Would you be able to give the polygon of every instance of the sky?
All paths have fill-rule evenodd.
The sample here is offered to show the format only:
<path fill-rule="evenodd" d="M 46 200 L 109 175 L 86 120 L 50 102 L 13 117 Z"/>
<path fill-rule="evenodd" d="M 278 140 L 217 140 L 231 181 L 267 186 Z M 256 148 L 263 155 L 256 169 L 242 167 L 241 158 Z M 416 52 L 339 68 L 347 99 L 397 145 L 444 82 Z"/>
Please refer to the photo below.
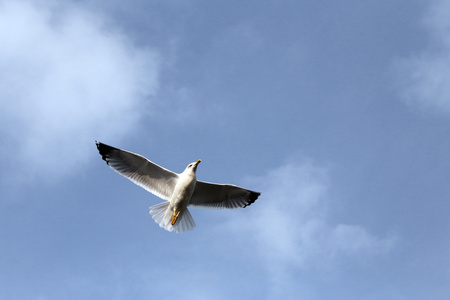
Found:
<path fill-rule="evenodd" d="M 249 1 L 73 0 L 0 0 L 0 299 L 242 299 L 367 300 L 384 299 L 397 300 L 448 299 L 450 292 L 450 183 L 450 0 L 311 1 Z M 148 207 L 163 201 L 111 170 L 96 151 L 95 140 L 140 154 L 175 172 L 182 172 L 189 163 L 202 159 L 197 171 L 198 180 L 239 185 L 263 193 L 253 205 L 239 210 L 190 209 L 197 226 L 193 231 L 178 234 L 161 229 L 148 214 Z"/>

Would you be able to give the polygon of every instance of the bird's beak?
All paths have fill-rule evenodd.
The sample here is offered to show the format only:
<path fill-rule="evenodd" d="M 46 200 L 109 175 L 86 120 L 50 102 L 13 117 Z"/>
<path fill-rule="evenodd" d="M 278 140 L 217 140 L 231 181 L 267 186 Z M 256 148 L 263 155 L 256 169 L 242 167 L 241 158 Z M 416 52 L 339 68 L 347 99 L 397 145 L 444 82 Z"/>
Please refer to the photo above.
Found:
<path fill-rule="evenodd" d="M 195 164 L 196 167 L 201 161 L 202 160 L 197 160 Z"/>

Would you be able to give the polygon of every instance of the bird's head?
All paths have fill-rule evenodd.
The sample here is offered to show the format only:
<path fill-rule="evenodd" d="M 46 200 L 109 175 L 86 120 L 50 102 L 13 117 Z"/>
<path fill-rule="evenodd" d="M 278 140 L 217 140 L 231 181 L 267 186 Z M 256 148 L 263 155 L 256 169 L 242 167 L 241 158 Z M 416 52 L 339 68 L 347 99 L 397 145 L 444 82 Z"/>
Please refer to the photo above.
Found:
<path fill-rule="evenodd" d="M 201 160 L 197 160 L 196 162 L 191 163 L 186 167 L 186 171 L 189 170 L 193 170 L 195 172 L 199 163 L 201 162 Z"/>

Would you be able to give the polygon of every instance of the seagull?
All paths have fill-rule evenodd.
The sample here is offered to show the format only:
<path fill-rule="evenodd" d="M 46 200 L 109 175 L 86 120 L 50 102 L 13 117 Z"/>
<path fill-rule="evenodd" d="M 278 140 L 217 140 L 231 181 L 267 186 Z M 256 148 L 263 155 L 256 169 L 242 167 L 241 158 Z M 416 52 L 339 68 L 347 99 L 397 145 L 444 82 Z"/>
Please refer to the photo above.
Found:
<path fill-rule="evenodd" d="M 112 169 L 153 194 L 165 200 L 165 202 L 151 206 L 149 213 L 159 226 L 171 232 L 181 233 L 191 230 L 195 227 L 195 223 L 189 211 L 188 206 L 203 208 L 226 208 L 231 209 L 247 207 L 256 201 L 260 193 L 229 184 L 216 184 L 196 180 L 196 171 L 201 159 L 189 164 L 183 172 L 179 174 L 175 173 L 156 164 L 141 155 L 113 147 L 96 141 L 97 148 L 102 158 Z"/>

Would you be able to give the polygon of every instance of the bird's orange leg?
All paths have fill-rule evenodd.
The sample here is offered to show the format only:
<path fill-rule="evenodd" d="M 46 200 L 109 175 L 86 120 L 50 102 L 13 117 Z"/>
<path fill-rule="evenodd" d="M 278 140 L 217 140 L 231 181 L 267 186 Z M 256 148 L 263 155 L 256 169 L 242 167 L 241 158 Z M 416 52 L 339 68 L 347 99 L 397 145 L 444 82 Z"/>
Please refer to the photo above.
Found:
<path fill-rule="evenodd" d="M 176 209 L 173 214 L 172 220 L 171 223 L 173 225 L 175 224 L 177 220 L 180 213 L 180 210 L 176 211 Z"/>

